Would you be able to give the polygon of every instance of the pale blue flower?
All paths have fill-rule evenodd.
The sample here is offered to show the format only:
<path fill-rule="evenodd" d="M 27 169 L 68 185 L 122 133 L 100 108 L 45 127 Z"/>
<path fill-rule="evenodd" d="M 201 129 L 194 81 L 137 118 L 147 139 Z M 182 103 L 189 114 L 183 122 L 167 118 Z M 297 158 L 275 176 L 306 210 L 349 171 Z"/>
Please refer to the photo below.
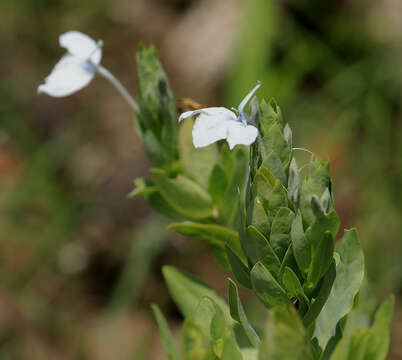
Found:
<path fill-rule="evenodd" d="M 199 115 L 195 121 L 192 132 L 193 139 L 193 143 L 196 148 L 207 146 L 219 140 L 226 139 L 231 150 L 237 145 L 250 145 L 255 141 L 258 135 L 258 129 L 254 126 L 248 124 L 248 115 L 243 111 L 246 105 L 261 85 L 259 81 L 256 86 L 250 91 L 242 101 L 237 109 L 234 109 L 237 113 L 223 107 L 211 107 L 193 111 L 188 111 L 181 114 L 179 118 L 179 122 L 187 118 L 195 115 Z"/>
<path fill-rule="evenodd" d="M 88 36 L 78 31 L 69 31 L 59 36 L 59 45 L 68 51 L 55 66 L 49 76 L 46 77 L 45 82 L 38 87 L 38 92 L 41 93 L 43 92 L 54 97 L 62 97 L 70 95 L 88 85 L 95 75 L 98 69 L 102 56 L 101 42 L 96 42 Z"/>

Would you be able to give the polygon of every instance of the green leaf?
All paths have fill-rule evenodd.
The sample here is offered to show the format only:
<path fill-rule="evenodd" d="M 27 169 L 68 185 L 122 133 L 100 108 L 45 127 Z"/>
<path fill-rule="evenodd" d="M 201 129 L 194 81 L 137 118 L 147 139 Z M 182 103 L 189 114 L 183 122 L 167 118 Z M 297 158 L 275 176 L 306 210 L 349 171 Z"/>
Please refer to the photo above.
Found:
<path fill-rule="evenodd" d="M 230 279 L 229 280 L 228 295 L 230 310 L 231 315 L 233 319 L 240 323 L 251 344 L 255 347 L 258 347 L 260 340 L 257 334 L 254 329 L 249 322 L 247 318 L 240 300 L 237 287 L 235 283 Z"/>
<path fill-rule="evenodd" d="M 336 250 L 339 255 L 340 259 L 336 267 L 336 278 L 328 298 L 322 310 L 316 320 L 314 335 L 317 339 L 320 346 L 324 349 L 328 341 L 335 333 L 335 328 L 339 320 L 349 313 L 353 306 L 354 299 L 360 288 L 362 283 L 364 272 L 364 257 L 357 235 L 356 230 L 345 230 L 344 235 L 339 245 Z"/>
<path fill-rule="evenodd" d="M 382 360 L 386 358 L 388 351 L 390 343 L 390 328 L 392 321 L 395 299 L 393 295 L 388 297 L 377 311 L 375 315 L 374 322 L 371 330 L 373 334 L 372 341 L 369 342 L 368 350 L 367 352 L 371 359 Z"/>
<path fill-rule="evenodd" d="M 216 294 L 216 292 L 206 284 L 199 279 L 191 275 L 185 273 L 171 266 L 164 266 L 162 271 L 170 293 L 176 304 L 185 317 L 191 317 L 193 314 L 201 298 L 206 297 L 210 298 L 221 309 L 225 316 L 225 319 L 230 319 L 230 314 L 228 306 L 222 298 Z"/>
<path fill-rule="evenodd" d="M 311 206 L 314 216 L 318 219 L 320 219 L 324 217 L 326 213 L 322 204 L 321 203 L 321 202 L 317 195 L 313 194 L 311 197 Z"/>
<path fill-rule="evenodd" d="M 329 173 L 329 162 L 325 163 L 314 157 L 311 161 L 309 165 L 310 172 L 304 179 L 301 187 L 300 196 L 300 206 L 305 227 L 309 226 L 315 221 L 315 217 L 312 211 L 311 206 L 311 196 L 314 194 L 320 198 L 324 192 L 327 188 L 331 189 L 331 181 Z"/>
<path fill-rule="evenodd" d="M 290 235 L 292 244 L 293 252 L 295 259 L 300 270 L 305 273 L 308 269 L 311 261 L 311 251 L 310 246 L 306 238 L 304 233 L 302 221 L 302 217 L 300 211 L 298 211 L 292 223 Z"/>
<path fill-rule="evenodd" d="M 164 148 L 157 138 L 155 134 L 149 129 L 145 129 L 142 137 L 143 147 L 146 154 L 152 165 L 152 166 L 160 168 L 165 168 L 169 169 L 170 161 L 174 159 L 169 159 L 169 155 Z"/>
<path fill-rule="evenodd" d="M 289 208 L 285 207 L 280 207 L 277 212 L 272 222 L 270 238 L 269 239 L 271 245 L 280 260 L 282 260 L 290 244 L 290 232 L 292 223 L 294 218 L 294 214 Z"/>
<path fill-rule="evenodd" d="M 311 249 L 312 258 L 318 253 L 322 244 L 325 240 L 326 233 L 329 231 L 334 239 L 337 235 L 340 223 L 339 218 L 335 211 L 333 209 L 331 212 L 318 219 L 307 229 L 306 233 L 306 237 Z"/>
<path fill-rule="evenodd" d="M 212 170 L 209 180 L 208 191 L 211 196 L 212 200 L 215 205 L 219 207 L 222 205 L 224 197 L 228 188 L 228 180 L 225 172 L 221 165 L 215 164 Z"/>
<path fill-rule="evenodd" d="M 254 226 L 265 236 L 269 236 L 271 228 L 271 225 L 268 217 L 260 200 L 257 196 L 253 201 L 252 205 L 248 212 L 249 216 L 248 223 Z"/>
<path fill-rule="evenodd" d="M 139 195 L 146 196 L 151 194 L 157 191 L 157 187 L 152 184 L 152 182 L 148 181 L 145 179 L 141 178 L 137 178 L 134 182 L 135 188 L 129 193 L 128 197 L 133 197 Z"/>
<path fill-rule="evenodd" d="M 241 259 L 245 261 L 238 236 L 236 232 L 228 228 L 219 225 L 211 224 L 204 224 L 187 221 L 179 223 L 173 223 L 169 225 L 168 229 L 174 230 L 183 235 L 188 236 L 197 236 L 208 241 L 212 245 L 220 247 L 224 249 L 225 245 L 227 245 L 232 248 Z"/>
<path fill-rule="evenodd" d="M 276 306 L 286 306 L 289 301 L 286 293 L 284 289 L 282 288 L 269 271 L 261 262 L 257 262 L 254 266 L 251 271 L 251 281 L 255 292 L 257 296 L 266 307 L 270 308 Z"/>
<path fill-rule="evenodd" d="M 170 332 L 165 318 L 163 314 L 159 308 L 156 304 L 152 304 L 151 306 L 159 329 L 164 349 L 168 356 L 168 360 L 178 360 L 182 359 L 181 355 L 175 342 Z"/>
<path fill-rule="evenodd" d="M 290 149 L 292 150 L 292 131 L 288 123 L 286 123 L 286 124 L 283 131 L 285 139 Z"/>
<path fill-rule="evenodd" d="M 276 277 L 279 275 L 280 263 L 279 259 L 272 248 L 270 244 L 263 234 L 258 231 L 254 226 L 250 225 L 246 230 L 247 234 L 247 255 L 253 265 L 259 261 Z"/>
<path fill-rule="evenodd" d="M 239 148 L 232 151 L 232 157 L 234 157 L 234 165 L 231 172 L 226 174 L 229 181 L 228 189 L 225 194 L 219 214 L 220 219 L 226 224 L 230 224 L 234 222 L 236 218 L 237 210 L 237 205 L 238 190 L 242 191 L 245 185 L 247 176 L 249 161 L 245 151 L 243 148 Z"/>
<path fill-rule="evenodd" d="M 367 276 L 365 276 L 363 280 L 362 286 L 357 297 L 356 296 L 354 308 L 349 313 L 346 318 L 346 324 L 342 332 L 342 338 L 336 345 L 335 350 L 330 358 L 332 360 L 343 360 L 348 358 L 349 349 L 352 337 L 356 332 L 358 328 L 370 328 L 372 321 L 372 315 L 376 307 L 376 301 L 375 296 L 367 281 Z"/>
<path fill-rule="evenodd" d="M 154 166 L 169 168 L 173 161 L 177 160 L 177 126 L 176 103 L 166 75 L 160 62 L 157 52 L 153 46 L 147 48 L 141 45 L 140 50 L 137 54 L 137 85 L 138 103 L 140 108 L 140 112 L 136 116 L 140 128 L 143 135 L 144 147 L 146 151 L 149 155 Z"/>
<path fill-rule="evenodd" d="M 189 177 L 205 189 L 208 189 L 210 182 L 210 178 L 218 160 L 218 151 L 217 144 L 212 144 L 209 146 L 201 148 L 195 148 L 192 139 L 192 133 L 193 123 L 192 119 L 187 119 L 181 123 L 179 135 L 179 147 L 181 163 L 182 163 L 183 174 Z M 221 176 L 217 181 L 226 181 L 225 175 Z"/>
<path fill-rule="evenodd" d="M 320 313 L 326 302 L 329 296 L 336 277 L 336 272 L 335 261 L 333 261 L 328 271 L 321 282 L 321 286 L 317 295 L 311 305 L 308 311 L 304 317 L 303 322 L 307 329 L 314 321 Z"/>
<path fill-rule="evenodd" d="M 262 137 L 263 142 L 266 154 L 268 154 L 273 151 L 277 156 L 282 164 L 283 168 L 288 168 L 291 158 L 291 151 L 285 138 L 283 134 L 281 126 L 277 123 L 272 123 L 266 131 L 266 132 Z"/>
<path fill-rule="evenodd" d="M 326 188 L 320 199 L 320 201 L 325 211 L 325 213 L 327 213 L 333 208 L 333 204 L 332 200 L 331 195 L 328 188 Z"/>
<path fill-rule="evenodd" d="M 293 307 L 285 308 L 275 308 L 270 311 L 270 318 L 266 325 L 265 334 L 259 352 L 259 360 L 314 360 L 312 353 L 308 336 L 304 327 L 295 309 Z"/>
<path fill-rule="evenodd" d="M 268 168 L 262 165 L 258 170 L 254 178 L 251 188 L 252 197 L 259 199 L 268 217 L 268 223 L 271 224 L 275 215 L 277 211 L 280 207 L 287 207 L 288 204 L 286 191 L 285 189 L 278 179 L 275 178 Z"/>
<path fill-rule="evenodd" d="M 288 187 L 288 197 L 290 201 L 298 207 L 299 206 L 300 190 L 300 176 L 298 167 L 295 158 L 292 158 L 289 168 Z"/>
<path fill-rule="evenodd" d="M 269 103 L 267 103 L 263 99 L 260 104 L 260 108 L 261 112 L 260 121 L 259 125 L 261 133 L 263 137 L 267 136 L 272 125 L 277 124 L 282 131 L 283 129 L 283 122 L 281 110 L 277 104 L 274 99 L 270 99 Z"/>
<path fill-rule="evenodd" d="M 374 322 L 371 329 L 363 328 L 357 328 L 351 337 L 343 338 L 338 344 L 330 360 L 353 360 L 357 359 L 366 360 L 382 360 L 386 359 L 390 342 L 390 327 L 392 320 L 394 301 L 394 297 L 392 295 L 388 297 L 377 311 L 375 317 Z"/>
<path fill-rule="evenodd" d="M 176 178 L 169 178 L 163 170 L 157 169 L 152 169 L 152 178 L 162 195 L 169 204 L 179 212 L 188 217 L 194 219 L 203 219 L 211 217 L 213 214 L 212 201 L 208 193 L 191 180 L 179 174 Z"/>
<path fill-rule="evenodd" d="M 144 197 L 150 205 L 155 211 L 160 213 L 166 216 L 171 219 L 178 221 L 183 221 L 187 217 L 181 213 L 166 200 L 159 191 L 153 191 L 155 192 L 144 193 Z"/>
<path fill-rule="evenodd" d="M 318 282 L 325 274 L 328 270 L 332 262 L 333 257 L 334 245 L 334 241 L 331 234 L 328 230 L 322 239 L 317 246 L 313 248 L 311 265 L 309 269 L 307 280 L 308 284 L 307 286 L 314 289 Z"/>
<path fill-rule="evenodd" d="M 298 278 L 291 268 L 286 266 L 283 271 L 282 280 L 284 286 L 288 294 L 288 298 L 295 298 L 299 300 L 300 304 L 300 310 L 303 314 L 308 310 L 309 304 L 309 300 L 305 294 L 299 279 Z"/>
<path fill-rule="evenodd" d="M 233 273 L 236 279 L 239 283 L 247 288 L 251 289 L 252 287 L 251 281 L 250 278 L 250 270 L 235 253 L 231 250 L 229 246 L 226 246 L 226 250 L 230 265 Z"/>
<path fill-rule="evenodd" d="M 209 347 L 207 341 L 204 337 L 200 327 L 196 324 L 190 319 L 186 319 L 183 326 L 183 340 L 184 360 L 207 360 L 211 359 L 210 355 Z"/>
<path fill-rule="evenodd" d="M 285 186 L 287 185 L 287 177 L 285 173 L 284 167 L 280 159 L 277 154 L 273 151 L 270 151 L 266 156 L 263 161 L 262 165 L 268 168 L 275 177 L 280 180 L 281 184 Z"/>

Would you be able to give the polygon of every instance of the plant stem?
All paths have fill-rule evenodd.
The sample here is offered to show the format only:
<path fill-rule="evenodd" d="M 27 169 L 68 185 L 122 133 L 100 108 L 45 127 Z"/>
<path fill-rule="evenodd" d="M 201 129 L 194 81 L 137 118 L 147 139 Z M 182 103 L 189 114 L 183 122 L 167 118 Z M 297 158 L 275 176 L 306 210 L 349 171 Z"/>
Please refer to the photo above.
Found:
<path fill-rule="evenodd" d="M 101 65 L 97 66 L 97 73 L 102 76 L 110 82 L 117 90 L 123 97 L 133 110 L 135 113 L 139 113 L 140 110 L 138 105 L 134 98 L 133 98 L 127 90 L 121 83 L 111 72 Z"/>

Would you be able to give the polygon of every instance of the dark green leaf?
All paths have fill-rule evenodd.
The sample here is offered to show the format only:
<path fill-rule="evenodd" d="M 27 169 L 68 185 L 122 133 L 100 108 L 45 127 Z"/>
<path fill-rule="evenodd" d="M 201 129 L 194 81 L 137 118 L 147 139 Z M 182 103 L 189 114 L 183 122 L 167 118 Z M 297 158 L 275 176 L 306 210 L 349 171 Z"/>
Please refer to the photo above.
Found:
<path fill-rule="evenodd" d="M 310 327 L 310 326 L 314 321 L 320 313 L 328 298 L 335 280 L 336 272 L 335 261 L 333 261 L 328 271 L 322 280 L 320 289 L 314 301 L 311 305 L 307 313 L 303 318 L 303 322 L 306 328 Z"/>
<path fill-rule="evenodd" d="M 305 273 L 308 269 L 310 264 L 311 258 L 311 253 L 310 246 L 305 236 L 303 228 L 302 219 L 300 211 L 298 211 L 296 216 L 293 221 L 290 234 L 292 243 L 293 253 L 298 266 L 301 271 Z"/>
<path fill-rule="evenodd" d="M 237 287 L 235 283 L 230 279 L 229 280 L 228 295 L 230 310 L 231 315 L 233 319 L 240 323 L 244 330 L 250 342 L 254 347 L 258 347 L 260 340 L 257 334 L 249 322 L 247 318 L 240 300 Z"/>
<path fill-rule="evenodd" d="M 340 221 L 338 215 L 333 209 L 331 212 L 317 220 L 312 224 L 310 228 L 307 229 L 306 233 L 306 237 L 311 247 L 311 250 L 313 254 L 317 252 L 317 248 L 324 238 L 327 231 L 331 233 L 332 237 L 335 238 L 337 234 L 339 229 Z"/>
<path fill-rule="evenodd" d="M 247 229 L 247 255 L 251 262 L 251 264 L 255 264 L 259 261 L 276 277 L 279 275 L 280 261 L 279 259 L 273 250 L 270 244 L 263 234 L 258 231 L 254 226 L 250 225 Z"/>
<path fill-rule="evenodd" d="M 282 281 L 287 292 L 289 298 L 297 298 L 299 301 L 301 306 L 300 309 L 301 312 L 304 313 L 308 310 L 309 302 L 308 298 L 305 294 L 299 279 L 298 278 L 291 268 L 286 266 L 284 269 L 282 277 Z"/>
<path fill-rule="evenodd" d="M 251 281 L 255 292 L 258 297 L 265 306 L 269 308 L 276 306 L 285 306 L 289 303 L 287 295 L 284 289 L 282 288 L 269 271 L 261 262 L 257 262 L 254 266 L 251 271 Z"/>
<path fill-rule="evenodd" d="M 334 241 L 331 234 L 328 230 L 322 239 L 317 246 L 313 248 L 312 259 L 307 278 L 308 283 L 307 287 L 315 288 L 318 282 L 325 274 L 329 268 L 333 258 L 334 245 Z"/>
<path fill-rule="evenodd" d="M 269 219 L 261 203 L 260 198 L 256 197 L 253 202 L 251 208 L 248 213 L 249 217 L 247 223 L 252 225 L 256 227 L 260 232 L 266 236 L 269 236 L 270 232 L 271 226 Z"/>
<path fill-rule="evenodd" d="M 311 207 L 314 215 L 318 220 L 324 217 L 326 213 L 322 204 L 321 203 L 321 202 L 317 195 L 313 194 L 311 197 Z"/>
<path fill-rule="evenodd" d="M 233 273 L 237 281 L 242 285 L 250 289 L 252 288 L 252 286 L 250 278 L 250 270 L 235 253 L 231 250 L 229 246 L 226 246 L 226 250 L 230 265 Z"/>
<path fill-rule="evenodd" d="M 289 208 L 285 207 L 280 207 L 277 212 L 272 222 L 270 238 L 269 239 L 271 245 L 280 260 L 282 260 L 290 244 L 290 232 L 292 223 L 294 218 L 294 214 Z"/>

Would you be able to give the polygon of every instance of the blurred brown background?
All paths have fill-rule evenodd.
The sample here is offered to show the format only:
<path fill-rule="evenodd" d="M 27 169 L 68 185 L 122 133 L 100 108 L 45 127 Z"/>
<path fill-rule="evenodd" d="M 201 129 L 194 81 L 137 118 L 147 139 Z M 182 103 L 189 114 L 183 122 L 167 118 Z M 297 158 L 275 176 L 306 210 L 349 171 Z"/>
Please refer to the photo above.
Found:
<path fill-rule="evenodd" d="M 390 359 L 402 359 L 402 261 L 402 124 L 402 3 L 398 0 L 373 1 L 255 0 L 90 0 L 85 2 L 40 0 L 1 0 L 0 5 L 0 255 L 0 359 L 165 359 L 150 311 L 150 302 L 157 302 L 167 314 L 173 329 L 179 331 L 181 318 L 170 299 L 160 273 L 161 265 L 171 264 L 199 275 L 224 294 L 226 290 L 226 276 L 210 256 L 208 248 L 200 241 L 165 231 L 167 221 L 154 215 L 141 198 L 127 199 L 134 178 L 147 175 L 149 167 L 134 129 L 131 111 L 104 79 L 97 79 L 87 88 L 71 97 L 58 99 L 36 94 L 37 87 L 65 51 L 58 46 L 58 35 L 73 28 L 105 42 L 103 64 L 115 74 L 131 92 L 135 93 L 135 53 L 140 42 L 156 45 L 177 97 L 190 97 L 202 104 L 235 106 L 257 79 L 264 82 L 258 97 L 275 97 L 293 129 L 296 145 L 309 148 L 325 158 L 330 156 L 336 191 L 336 206 L 345 227 L 357 226 L 365 249 L 369 277 L 380 300 L 391 290 L 398 295 Z"/>

